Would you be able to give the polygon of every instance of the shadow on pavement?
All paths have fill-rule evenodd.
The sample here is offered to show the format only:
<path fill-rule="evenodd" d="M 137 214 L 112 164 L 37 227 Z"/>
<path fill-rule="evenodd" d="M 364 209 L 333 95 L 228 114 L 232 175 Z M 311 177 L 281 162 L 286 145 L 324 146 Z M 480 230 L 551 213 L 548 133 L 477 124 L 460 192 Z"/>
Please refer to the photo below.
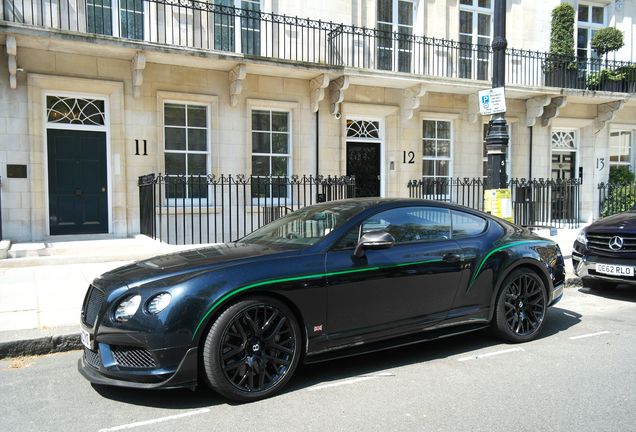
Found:
<path fill-rule="evenodd" d="M 389 369 L 446 358 L 475 351 L 502 344 L 501 340 L 491 335 L 487 329 L 475 332 L 398 348 L 310 365 L 299 365 L 294 377 L 281 394 L 302 390 L 311 386 L 363 375 L 378 373 Z M 221 404 L 240 405 L 227 400 L 218 395 L 201 383 L 195 392 L 188 390 L 145 390 L 93 385 L 94 389 L 103 397 L 121 402 L 143 406 L 171 409 L 203 408 Z M 581 315 L 572 311 L 552 306 L 549 310 L 544 329 L 538 339 L 546 338 L 568 329 L 581 321 Z"/>
<path fill-rule="evenodd" d="M 614 300 L 636 303 L 636 285 L 623 285 L 619 285 L 611 288 L 607 288 L 603 290 L 599 290 L 585 287 L 579 288 L 578 291 L 584 294 L 593 295 L 604 298 Z"/>

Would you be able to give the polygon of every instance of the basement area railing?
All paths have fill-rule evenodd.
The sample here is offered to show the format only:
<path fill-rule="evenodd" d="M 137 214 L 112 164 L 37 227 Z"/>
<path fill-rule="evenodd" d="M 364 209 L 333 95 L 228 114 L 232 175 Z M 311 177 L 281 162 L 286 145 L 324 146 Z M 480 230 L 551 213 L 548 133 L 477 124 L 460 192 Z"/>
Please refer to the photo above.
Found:
<path fill-rule="evenodd" d="M 237 175 L 179 176 L 149 174 L 138 178 L 140 206 L 140 233 L 170 244 L 194 244 L 228 242 L 237 240 L 268 223 L 302 207 L 316 203 L 355 197 L 355 181 L 354 177 L 310 176 L 270 177 Z"/>
<path fill-rule="evenodd" d="M 636 205 L 636 183 L 601 183 L 598 185 L 599 195 L 599 213 L 600 217 L 606 217 L 618 213 L 630 210 Z"/>
<path fill-rule="evenodd" d="M 581 179 L 554 180 L 550 179 L 511 179 L 506 186 L 511 190 L 512 210 L 513 219 L 516 224 L 528 226 L 564 228 L 578 228 L 579 224 Z M 484 210 L 484 192 L 486 184 L 483 178 L 466 178 L 432 179 L 424 178 L 408 182 L 409 197 L 436 200 L 462 205 L 479 210 Z"/>
<path fill-rule="evenodd" d="M 443 39 L 264 12 L 252 9 L 243 9 L 197 0 L 80 0 L 3 0 L 2 20 L 8 22 L 40 27 L 199 50 L 235 53 L 245 57 L 256 57 L 296 64 L 300 63 L 396 72 L 420 76 L 489 81 L 491 75 L 493 51 L 489 45 L 478 45 Z M 508 48 L 506 52 L 506 85 L 537 86 L 614 91 L 636 93 L 636 64 L 581 57 L 559 57 L 543 52 Z"/>

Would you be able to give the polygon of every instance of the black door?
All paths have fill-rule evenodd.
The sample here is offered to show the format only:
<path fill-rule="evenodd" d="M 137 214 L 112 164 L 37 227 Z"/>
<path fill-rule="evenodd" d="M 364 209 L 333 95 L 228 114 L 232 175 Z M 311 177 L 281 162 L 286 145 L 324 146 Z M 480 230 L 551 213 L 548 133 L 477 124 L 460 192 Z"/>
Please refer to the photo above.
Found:
<path fill-rule="evenodd" d="M 369 143 L 347 142 L 347 161 L 346 176 L 355 175 L 355 183 L 356 197 L 375 197 L 380 196 L 380 143 Z"/>
<path fill-rule="evenodd" d="M 49 218 L 51 235 L 107 233 L 108 227 L 106 152 L 106 137 L 105 132 L 56 130 L 50 129 L 47 133 L 49 197 Z"/>
<path fill-rule="evenodd" d="M 391 233 L 396 241 L 392 248 L 377 250 L 367 250 L 364 257 L 360 259 L 353 257 L 353 249 L 347 248 L 357 242 L 357 235 L 351 242 L 346 241 L 341 249 L 328 252 L 326 262 L 328 290 L 328 330 L 330 340 L 337 345 L 344 345 L 354 342 L 358 337 L 376 335 L 380 337 L 406 333 L 443 320 L 451 307 L 457 291 L 464 284 L 461 259 L 461 249 L 455 241 L 450 239 L 450 212 L 446 209 L 427 207 L 408 207 L 385 211 L 369 218 L 362 225 L 362 232 L 382 230 Z"/>

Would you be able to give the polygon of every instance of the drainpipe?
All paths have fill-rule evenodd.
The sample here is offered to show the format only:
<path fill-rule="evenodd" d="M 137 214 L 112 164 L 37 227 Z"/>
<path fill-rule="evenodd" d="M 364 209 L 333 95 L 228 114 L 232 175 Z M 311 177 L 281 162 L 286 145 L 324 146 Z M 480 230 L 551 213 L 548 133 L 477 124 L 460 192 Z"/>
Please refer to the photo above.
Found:
<path fill-rule="evenodd" d="M 315 120 L 315 130 L 316 128 L 315 135 L 315 152 L 316 158 L 315 165 L 316 177 L 320 176 L 319 175 L 319 110 L 316 111 Z"/>
<path fill-rule="evenodd" d="M 528 178 L 532 180 L 532 168 L 533 148 L 533 128 L 531 125 L 529 128 L 529 171 Z"/>

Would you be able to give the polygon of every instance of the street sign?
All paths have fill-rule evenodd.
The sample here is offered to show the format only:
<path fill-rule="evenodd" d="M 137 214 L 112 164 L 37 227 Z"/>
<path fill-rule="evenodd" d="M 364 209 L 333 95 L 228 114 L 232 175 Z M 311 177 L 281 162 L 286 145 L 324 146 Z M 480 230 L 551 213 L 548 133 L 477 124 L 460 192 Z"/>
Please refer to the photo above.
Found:
<path fill-rule="evenodd" d="M 490 189 L 484 191 L 484 211 L 502 219 L 513 222 L 512 206 L 511 193 L 510 189 Z"/>
<path fill-rule="evenodd" d="M 506 108 L 504 87 L 500 87 L 479 91 L 479 106 L 481 115 L 491 115 L 506 112 Z"/>

